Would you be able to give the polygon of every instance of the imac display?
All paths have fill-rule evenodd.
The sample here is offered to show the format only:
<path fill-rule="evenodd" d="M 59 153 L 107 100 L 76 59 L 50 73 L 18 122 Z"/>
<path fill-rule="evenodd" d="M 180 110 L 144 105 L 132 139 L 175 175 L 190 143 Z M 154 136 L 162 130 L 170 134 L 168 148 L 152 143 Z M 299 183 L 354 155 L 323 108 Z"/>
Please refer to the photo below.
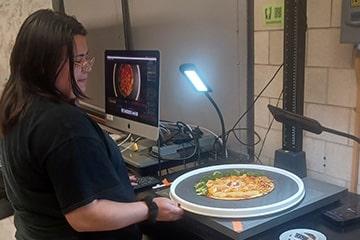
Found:
<path fill-rule="evenodd" d="M 160 85 L 159 71 L 160 65 L 160 53 L 156 50 L 147 51 L 143 50 L 105 50 L 105 102 L 106 124 L 116 129 L 157 141 L 159 133 L 159 108 L 160 97 L 159 99 Z"/>

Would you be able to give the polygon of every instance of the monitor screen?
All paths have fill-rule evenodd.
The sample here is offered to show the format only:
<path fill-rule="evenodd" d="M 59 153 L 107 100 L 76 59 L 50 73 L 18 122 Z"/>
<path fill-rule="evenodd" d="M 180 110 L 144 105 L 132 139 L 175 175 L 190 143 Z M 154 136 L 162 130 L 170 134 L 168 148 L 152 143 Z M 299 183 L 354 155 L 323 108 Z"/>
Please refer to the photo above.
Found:
<path fill-rule="evenodd" d="M 106 124 L 116 129 L 134 134 L 138 136 L 157 141 L 159 133 L 159 123 L 160 81 L 159 75 L 160 61 L 160 53 L 156 50 L 144 51 L 146 50 L 105 50 L 105 102 Z"/>

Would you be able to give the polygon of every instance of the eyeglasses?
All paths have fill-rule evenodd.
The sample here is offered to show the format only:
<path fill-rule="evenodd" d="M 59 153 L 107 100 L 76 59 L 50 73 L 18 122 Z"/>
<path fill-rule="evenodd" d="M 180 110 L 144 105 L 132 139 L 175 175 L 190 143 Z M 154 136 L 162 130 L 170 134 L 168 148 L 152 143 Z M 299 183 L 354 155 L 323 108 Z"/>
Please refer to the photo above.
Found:
<path fill-rule="evenodd" d="M 93 66 L 95 61 L 95 57 L 90 57 L 88 56 L 86 57 L 84 62 L 78 61 L 74 61 L 74 64 L 77 66 L 81 67 L 81 71 L 83 72 L 87 72 L 91 71 L 92 67 Z"/>

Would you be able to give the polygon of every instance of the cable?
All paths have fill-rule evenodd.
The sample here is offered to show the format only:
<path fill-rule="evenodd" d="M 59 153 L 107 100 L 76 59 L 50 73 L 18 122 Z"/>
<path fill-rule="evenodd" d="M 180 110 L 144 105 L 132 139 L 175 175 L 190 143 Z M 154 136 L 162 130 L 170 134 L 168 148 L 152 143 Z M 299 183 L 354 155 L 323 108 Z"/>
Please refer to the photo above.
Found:
<path fill-rule="evenodd" d="M 196 128 L 197 126 L 200 130 L 205 131 L 209 133 L 215 137 L 219 138 L 220 143 L 222 144 L 222 140 L 221 137 L 220 139 L 218 135 L 209 129 L 201 126 L 195 125 L 188 125 L 192 128 Z M 168 122 L 167 123 L 171 125 L 171 124 L 176 125 L 176 123 Z"/>
<path fill-rule="evenodd" d="M 259 98 L 272 82 L 275 78 L 280 70 L 283 66 L 285 64 L 281 64 L 272 77 L 260 92 L 255 98 L 254 100 L 246 110 L 238 119 L 230 130 L 227 131 L 226 136 L 226 142 L 229 136 L 229 133 L 233 131 L 236 127 L 238 124 L 242 119 L 254 106 L 256 102 Z"/>
<path fill-rule="evenodd" d="M 140 137 L 137 138 L 128 145 L 128 146 L 121 150 L 121 154 L 122 153 L 129 149 L 130 148 L 142 138 Z"/>
<path fill-rule="evenodd" d="M 242 141 L 237 135 L 236 133 L 235 135 L 235 131 L 240 131 L 245 130 L 249 131 L 249 128 L 235 128 L 231 130 L 231 131 L 236 139 L 242 144 L 246 146 L 252 146 L 252 143 L 251 145 Z M 259 134 L 254 130 L 253 131 L 255 136 L 257 136 L 257 141 L 255 141 L 254 145 L 257 145 L 261 140 L 261 138 Z M 230 132 L 229 133 L 230 135 Z"/>
<path fill-rule="evenodd" d="M 247 109 L 239 118 L 235 123 L 233 127 L 232 128 L 232 129 L 236 127 L 236 126 L 241 120 L 248 112 L 252 108 L 253 108 L 254 105 L 259 98 L 271 83 L 275 78 L 278 73 L 283 66 L 285 64 L 281 64 L 277 70 L 274 74 L 273 76 L 265 86 L 256 97 L 252 103 Z"/>
<path fill-rule="evenodd" d="M 193 133 L 193 130 L 191 126 L 181 121 L 174 122 L 164 121 L 162 120 L 160 123 L 161 129 L 160 127 L 160 137 L 164 139 L 164 135 L 161 131 L 166 131 L 164 132 L 170 135 L 170 136 L 167 140 L 161 139 L 160 140 L 162 144 L 158 146 L 159 150 L 156 154 L 154 152 L 150 152 L 150 156 L 156 157 L 166 161 L 185 161 L 193 157 L 198 151 L 198 145 Z M 183 149 L 188 148 L 194 148 L 192 152 L 188 155 L 184 157 L 164 157 L 161 153 L 161 146 L 165 146 L 171 142 L 179 145 L 183 145 Z M 176 129 L 174 130 L 169 129 L 172 125 Z M 172 132 L 174 134 L 171 137 Z M 185 147 L 185 143 L 187 144 Z"/>
<path fill-rule="evenodd" d="M 118 143 L 119 148 L 122 144 L 123 144 L 130 138 L 132 134 L 130 132 L 127 136 L 122 142 Z"/>
<path fill-rule="evenodd" d="M 256 156 L 257 160 L 262 164 L 263 164 L 260 159 L 260 156 L 262 152 L 263 148 L 265 144 L 266 138 L 267 140 L 268 133 L 269 133 L 275 119 L 273 118 L 275 117 L 273 117 L 270 123 L 266 133 L 265 134 L 262 144 L 259 151 L 258 156 Z M 283 94 L 283 88 L 282 91 L 281 91 L 279 96 L 277 100 L 276 106 L 277 108 L 280 102 L 281 97 Z"/>

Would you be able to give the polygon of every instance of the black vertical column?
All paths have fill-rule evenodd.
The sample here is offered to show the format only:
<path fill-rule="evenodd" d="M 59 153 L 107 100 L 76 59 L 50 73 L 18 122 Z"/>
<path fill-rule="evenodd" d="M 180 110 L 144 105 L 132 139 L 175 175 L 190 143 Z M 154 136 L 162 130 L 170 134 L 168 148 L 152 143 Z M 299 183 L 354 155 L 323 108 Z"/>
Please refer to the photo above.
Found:
<path fill-rule="evenodd" d="M 247 52 L 248 56 L 247 65 L 247 79 L 248 77 L 247 86 L 247 109 L 249 109 L 247 116 L 246 125 L 248 130 L 247 133 L 247 140 L 249 145 L 254 146 L 254 108 L 252 107 L 254 99 L 254 63 L 253 65 L 254 59 L 254 0 L 247 0 L 247 12 L 248 16 L 247 31 L 248 36 L 247 41 Z M 248 147 L 247 150 L 249 157 L 252 161 L 255 161 L 255 150 L 254 152 L 255 147 Z"/>
<path fill-rule="evenodd" d="M 305 57 L 305 40 L 307 23 L 306 22 L 306 0 L 285 0 L 285 14 L 284 37 L 284 59 L 283 86 L 284 90 L 283 103 L 283 108 L 294 113 L 303 115 L 304 91 L 304 79 Z M 290 125 L 284 124 L 283 127 L 283 149 L 290 151 L 297 152 L 302 150 L 302 145 L 303 139 L 302 134 L 302 130 Z"/>
<path fill-rule="evenodd" d="M 122 8 L 123 24 L 124 31 L 125 47 L 126 50 L 133 50 L 133 43 L 131 27 L 130 11 L 129 8 L 128 0 L 123 0 L 121 1 L 122 5 Z"/>
<path fill-rule="evenodd" d="M 62 0 L 52 0 L 52 6 L 54 10 L 55 11 L 56 11 L 60 12 L 65 13 L 64 1 Z"/>
<path fill-rule="evenodd" d="M 304 83 L 305 61 L 305 42 L 307 25 L 306 20 L 306 0 L 285 0 L 284 44 L 284 61 L 283 84 L 284 95 L 283 96 L 283 108 L 288 111 L 298 114 L 303 115 L 304 97 Z M 275 151 L 274 166 L 288 170 L 301 177 L 307 176 L 305 152 L 302 151 L 303 141 L 303 130 L 295 126 L 284 123 L 282 131 L 282 149 Z"/>

